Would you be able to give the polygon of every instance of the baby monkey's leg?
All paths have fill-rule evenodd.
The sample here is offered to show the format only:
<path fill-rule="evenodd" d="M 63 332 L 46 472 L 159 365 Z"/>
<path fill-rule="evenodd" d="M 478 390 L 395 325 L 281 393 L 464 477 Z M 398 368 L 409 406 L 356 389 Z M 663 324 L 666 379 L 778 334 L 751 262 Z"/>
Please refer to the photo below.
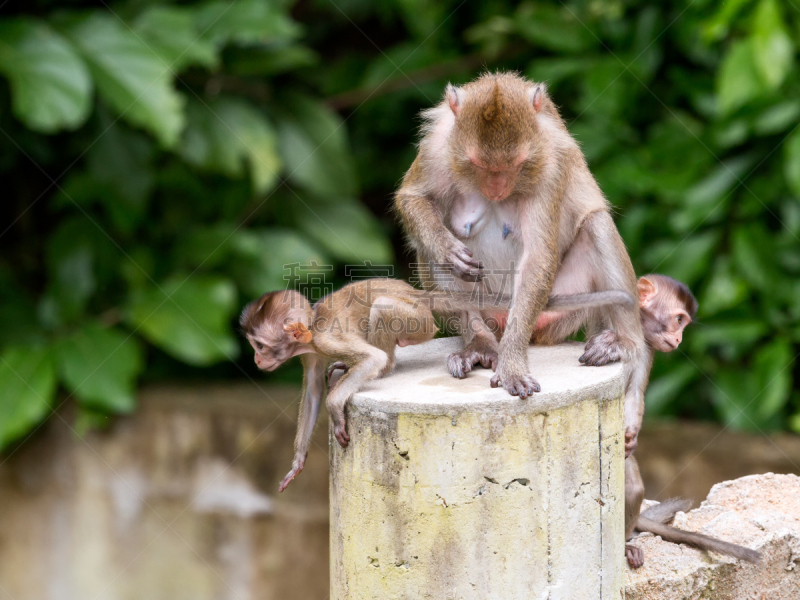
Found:
<path fill-rule="evenodd" d="M 335 371 L 340 370 L 345 371 L 349 370 L 347 364 L 341 361 L 335 361 L 328 366 L 327 373 L 327 381 L 329 388 L 331 387 L 335 372 Z"/>
<path fill-rule="evenodd" d="M 329 392 L 327 399 L 327 406 L 334 428 L 334 434 L 337 440 L 343 447 L 347 446 L 350 438 L 346 431 L 345 408 L 346 402 L 369 381 L 376 379 L 382 373 L 389 361 L 387 353 L 369 344 L 358 335 L 353 334 L 337 338 L 334 346 L 353 358 L 347 361 L 348 369 Z"/>

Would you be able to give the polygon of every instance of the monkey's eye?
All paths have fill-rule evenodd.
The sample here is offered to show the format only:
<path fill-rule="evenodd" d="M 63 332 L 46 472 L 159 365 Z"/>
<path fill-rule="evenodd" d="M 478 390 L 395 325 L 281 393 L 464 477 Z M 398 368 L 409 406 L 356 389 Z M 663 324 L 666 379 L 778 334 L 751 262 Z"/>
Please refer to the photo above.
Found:
<path fill-rule="evenodd" d="M 258 350 L 260 352 L 264 350 L 264 347 L 262 343 L 258 342 L 256 342 L 256 346 Z"/>
<path fill-rule="evenodd" d="M 677 318 L 677 322 L 679 325 L 683 323 L 683 317 L 682 315 L 678 315 Z"/>

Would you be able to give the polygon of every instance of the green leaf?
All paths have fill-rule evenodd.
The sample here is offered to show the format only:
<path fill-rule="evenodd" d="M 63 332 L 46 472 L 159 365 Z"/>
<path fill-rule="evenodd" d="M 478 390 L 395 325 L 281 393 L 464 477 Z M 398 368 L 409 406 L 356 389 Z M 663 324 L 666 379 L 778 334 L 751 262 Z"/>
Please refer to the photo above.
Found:
<path fill-rule="evenodd" d="M 204 366 L 237 357 L 239 349 L 237 342 L 231 331 L 230 322 L 236 308 L 236 289 L 228 279 L 207 276 L 181 277 L 176 275 L 167 280 L 159 289 L 153 289 L 135 296 L 130 304 L 128 319 L 149 341 L 177 359 L 194 366 Z"/>
<path fill-rule="evenodd" d="M 76 396 L 79 402 L 86 407 L 112 412 L 130 413 L 136 407 L 134 394 L 135 380 L 143 367 L 142 353 L 136 338 L 114 329 L 104 328 L 94 322 L 85 325 L 76 333 L 60 341 L 56 348 L 56 357 L 59 373 L 69 391 Z"/>
<path fill-rule="evenodd" d="M 340 117 L 320 103 L 305 96 L 293 95 L 286 102 L 285 109 L 277 120 L 280 140 L 280 149 L 288 172 L 287 177 L 295 183 L 321 196 L 334 197 L 345 197 L 357 194 L 357 180 L 354 166 L 346 137 L 346 129 Z"/>
<path fill-rule="evenodd" d="M 710 316 L 737 306 L 747 298 L 749 290 L 747 283 L 733 270 L 729 257 L 720 257 L 713 265 L 711 278 L 706 287 L 700 301 L 700 311 L 703 316 Z"/>
<path fill-rule="evenodd" d="M 245 76 L 255 76 L 264 77 L 293 71 L 318 64 L 320 60 L 318 55 L 311 49 L 305 46 L 297 45 L 291 45 L 284 47 L 252 47 L 233 49 L 226 51 L 226 64 L 234 74 Z"/>
<path fill-rule="evenodd" d="M 728 34 L 731 23 L 745 5 L 753 0 L 730 0 L 722 3 L 718 9 L 713 11 L 713 17 L 702 27 L 702 34 L 707 42 L 722 39 Z"/>
<path fill-rule="evenodd" d="M 787 100 L 767 109 L 758 116 L 754 123 L 754 131 L 759 135 L 772 135 L 785 130 L 797 123 L 800 112 L 800 102 L 793 100 Z"/>
<path fill-rule="evenodd" d="M 145 129 L 155 135 L 163 146 L 171 147 L 176 144 L 184 124 L 183 99 L 172 86 L 173 74 L 157 53 L 146 45 L 143 40 L 124 26 L 116 17 L 97 11 L 85 17 L 69 19 L 63 22 L 63 31 L 80 50 L 90 69 L 99 93 L 120 116 L 129 122 Z"/>
<path fill-rule="evenodd" d="M 731 113 L 762 93 L 765 88 L 755 64 L 752 45 L 747 41 L 737 41 L 730 46 L 717 75 L 717 96 L 720 112 L 724 115 Z"/>
<path fill-rule="evenodd" d="M 213 42 L 221 45 L 230 41 L 242 44 L 264 44 L 281 41 L 288 41 L 298 36 L 300 32 L 299 26 L 287 16 L 286 11 L 281 3 L 266 2 L 262 0 L 244 0 L 222 1 L 213 0 L 199 6 L 196 12 L 196 27 L 202 35 Z"/>
<path fill-rule="evenodd" d="M 719 231 L 707 231 L 702 233 L 694 234 L 683 239 L 670 240 L 654 243 L 643 253 L 642 260 L 648 267 L 648 271 L 663 273 L 691 285 L 705 272 L 710 263 L 712 254 L 719 240 Z"/>
<path fill-rule="evenodd" d="M 792 69 L 794 54 L 792 39 L 786 29 L 780 5 L 776 0 L 760 0 L 753 19 L 752 42 L 755 64 L 764 82 L 771 88 L 776 88 L 781 84 Z"/>
<path fill-rule="evenodd" d="M 284 229 L 261 229 L 263 230 L 240 231 L 232 239 L 232 247 L 235 258 L 232 269 L 240 288 L 249 295 L 255 297 L 269 291 L 293 287 L 291 279 L 294 274 L 290 265 L 296 264 L 307 267 L 313 263 L 324 265 L 326 261 L 325 255 L 303 235 L 293 231 Z"/>
<path fill-rule="evenodd" d="M 0 71 L 10 80 L 12 96 L 12 107 L 15 115 L 31 129 L 44 133 L 54 133 L 61 129 L 75 129 L 84 123 L 89 114 L 92 104 L 92 82 L 87 67 L 68 42 L 43 23 L 27 19 L 11 19 L 0 23 Z"/>
<path fill-rule="evenodd" d="M 677 366 L 662 376 L 650 382 L 646 391 L 647 417 L 663 415 L 668 404 L 677 397 L 680 392 L 692 381 L 698 377 L 699 373 L 696 367 L 687 361 Z"/>
<path fill-rule="evenodd" d="M 536 2 L 525 2 L 520 5 L 515 14 L 513 21 L 520 35 L 537 46 L 558 52 L 573 53 L 584 52 L 597 44 L 597 39 L 591 30 L 582 24 L 579 17 L 565 6 L 551 6 Z"/>
<path fill-rule="evenodd" d="M 761 224 L 753 223 L 752 224 L 738 227 L 733 231 L 732 240 L 733 258 L 738 271 L 752 286 L 763 292 L 770 292 L 777 281 L 778 274 L 774 267 L 774 261 L 776 250 L 774 243 L 774 238 Z"/>
<path fill-rule="evenodd" d="M 792 369 L 794 362 L 794 354 L 790 341 L 783 337 L 778 337 L 760 349 L 754 361 L 755 376 L 760 392 L 757 399 L 757 413 L 762 421 L 766 421 L 779 413 L 788 401 L 792 386 Z"/>
<path fill-rule="evenodd" d="M 724 162 L 713 169 L 711 173 L 686 191 L 683 197 L 682 206 L 670 215 L 670 223 L 676 231 L 685 232 L 693 229 L 703 223 L 712 223 L 718 220 L 724 213 L 725 208 L 730 202 L 730 193 L 740 181 L 742 177 L 754 163 L 757 157 L 751 154 L 733 158 Z"/>
<path fill-rule="evenodd" d="M 179 72 L 189 65 L 198 65 L 211 68 L 218 64 L 217 48 L 200 34 L 195 27 L 195 15 L 191 9 L 172 6 L 152 6 L 141 13 L 134 22 L 133 29 L 158 55 L 164 63 L 174 71 Z"/>
<path fill-rule="evenodd" d="M 195 101 L 189 104 L 189 124 L 181 145 L 180 151 L 186 161 L 198 167 L 221 173 L 230 177 L 240 177 L 244 174 L 245 164 L 249 166 L 253 187 L 258 193 L 265 193 L 276 183 L 281 166 L 281 160 L 277 151 L 277 139 L 271 126 L 262 113 L 244 101 L 231 98 L 221 98 L 205 105 Z"/>
<path fill-rule="evenodd" d="M 694 330 L 690 343 L 693 355 L 701 355 L 707 352 L 712 348 L 719 348 L 724 356 L 729 359 L 733 359 L 750 350 L 768 331 L 767 324 L 759 319 L 750 318 L 746 319 L 731 319 L 720 323 L 704 324 Z"/>
<path fill-rule="evenodd" d="M 47 349 L 21 346 L 7 348 L 0 356 L 0 448 L 4 447 L 10 442 L 21 437 L 41 421 L 49 414 L 56 383 L 56 378 L 50 354 Z"/>
<path fill-rule="evenodd" d="M 566 57 L 564 58 L 542 58 L 534 60 L 531 64 L 528 70 L 528 76 L 536 81 L 546 82 L 549 85 L 554 85 L 561 81 L 574 75 L 580 74 L 590 69 L 592 65 L 586 58 L 578 58 Z"/>
<path fill-rule="evenodd" d="M 86 154 L 86 163 L 91 179 L 89 183 L 92 191 L 96 192 L 96 200 L 103 205 L 110 214 L 116 227 L 121 231 L 130 232 L 146 217 L 147 202 L 154 188 L 155 181 L 153 163 L 155 152 L 155 145 L 151 138 L 122 124 L 112 125 L 112 120 L 107 111 L 101 109 L 99 122 L 104 134 L 99 137 Z"/>
<path fill-rule="evenodd" d="M 758 408 L 757 403 L 757 391 L 754 384 L 754 379 L 739 370 L 723 369 L 716 374 L 715 380 L 710 383 L 712 400 L 725 425 L 736 429 L 755 430 L 761 425 L 756 414 Z"/>
<path fill-rule="evenodd" d="M 784 145 L 784 173 L 788 184 L 794 195 L 800 198 L 800 130 L 796 130 Z"/>
<path fill-rule="evenodd" d="M 376 218 L 356 200 L 338 199 L 330 203 L 310 205 L 306 202 L 297 206 L 299 226 L 323 248 L 336 258 L 343 261 L 352 261 L 359 263 L 370 261 L 376 264 L 391 264 L 393 260 L 393 253 L 388 239 Z"/>
<path fill-rule="evenodd" d="M 47 243 L 46 255 L 49 279 L 48 292 L 45 298 L 45 306 L 49 300 L 54 303 L 52 307 L 46 305 L 46 311 L 52 318 L 44 319 L 52 325 L 62 324 L 72 319 L 83 311 L 89 298 L 97 288 L 95 269 L 96 251 L 95 244 L 96 238 L 95 234 L 99 232 L 91 222 L 83 217 L 78 217 L 63 221 L 51 235 Z"/>

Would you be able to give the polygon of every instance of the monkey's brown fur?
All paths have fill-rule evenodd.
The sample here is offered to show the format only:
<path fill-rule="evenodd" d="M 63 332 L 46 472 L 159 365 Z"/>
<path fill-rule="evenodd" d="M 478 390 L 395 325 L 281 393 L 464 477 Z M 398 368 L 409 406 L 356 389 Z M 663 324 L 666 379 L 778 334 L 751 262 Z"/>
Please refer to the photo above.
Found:
<path fill-rule="evenodd" d="M 756 551 L 697 533 L 684 531 L 668 525 L 677 511 L 687 511 L 692 502 L 679 499 L 665 501 L 640 513 L 645 491 L 637 461 L 632 454 L 625 458 L 625 514 L 626 540 L 630 540 L 635 531 L 651 532 L 670 542 L 687 544 L 708 551 L 713 551 L 756 563 L 761 555 Z M 677 348 L 681 342 L 683 331 L 694 319 L 698 308 L 698 302 L 685 284 L 667 276 L 652 274 L 639 278 L 638 285 L 639 300 L 645 338 L 648 345 L 648 379 L 654 351 L 669 352 Z M 631 568 L 640 568 L 644 563 L 644 554 L 640 547 L 627 543 L 626 556 Z M 638 415 L 640 422 L 643 415 Z"/>
<path fill-rule="evenodd" d="M 677 348 L 681 342 L 684 329 L 692 322 L 698 309 L 698 302 L 685 284 L 665 275 L 649 274 L 640 278 L 637 283 L 638 296 L 643 329 L 648 348 L 647 372 L 644 380 L 646 386 L 655 351 L 669 352 Z M 691 545 L 704 550 L 717 552 L 752 562 L 757 562 L 761 555 L 756 551 L 700 534 L 685 531 L 669 526 L 676 512 L 690 509 L 691 502 L 681 499 L 670 499 L 640 513 L 645 491 L 638 464 L 632 453 L 625 459 L 625 516 L 626 540 L 630 540 L 635 531 L 646 531 L 659 535 L 666 541 Z M 551 302 L 546 313 L 542 313 L 540 320 L 544 327 L 556 322 L 565 316 L 563 311 L 587 308 L 581 303 L 594 301 L 593 294 L 562 296 L 559 301 L 570 308 L 562 308 Z M 626 557 L 631 568 L 640 568 L 644 563 L 644 554 L 640 547 L 626 543 Z M 640 424 L 643 413 L 638 416 Z"/>
<path fill-rule="evenodd" d="M 659 536 L 666 541 L 678 544 L 686 544 L 707 551 L 712 551 L 746 561 L 755 563 L 760 560 L 761 554 L 757 551 L 701 534 L 678 529 L 669 525 L 677 512 L 689 510 L 691 502 L 681 499 L 669 499 L 640 513 L 641 505 L 644 498 L 644 490 L 637 462 L 632 454 L 625 461 L 626 496 L 625 509 L 626 539 L 630 539 L 634 531 L 649 532 Z M 626 544 L 626 555 L 629 565 L 635 569 L 644 565 L 644 554 L 642 549 L 632 544 Z M 632 486 L 630 482 L 636 482 Z"/>
<path fill-rule="evenodd" d="M 371 279 L 352 283 L 322 299 L 312 307 L 302 294 L 294 291 L 269 292 L 245 307 L 240 318 L 241 329 L 254 349 L 256 363 L 259 368 L 272 371 L 293 356 L 302 355 L 304 378 L 292 469 L 280 485 L 281 492 L 303 468 L 325 387 L 325 370 L 330 363 L 341 363 L 347 371 L 330 391 L 326 402 L 337 441 L 345 447 L 351 439 L 347 433 L 344 408 L 347 401 L 365 382 L 388 374 L 394 366 L 396 345 L 416 344 L 433 338 L 437 330 L 431 310 L 457 310 L 494 305 L 507 309 L 510 299 L 501 295 L 474 297 L 467 293 L 432 293 L 416 290 L 403 281 L 391 279 Z"/>
<path fill-rule="evenodd" d="M 580 148 L 567 130 L 544 86 L 510 73 L 488 73 L 458 89 L 449 85 L 441 104 L 423 113 L 425 123 L 418 153 L 395 196 L 395 206 L 420 263 L 448 264 L 456 278 L 443 281 L 432 267 L 423 284 L 432 288 L 466 290 L 476 287 L 504 292 L 502 272 L 517 271 L 510 283 L 513 299 L 507 326 L 499 343 L 490 328 L 464 330 L 465 348 L 447 358 L 450 373 L 462 378 L 477 364 L 497 366 L 490 383 L 524 399 L 540 388 L 528 371 L 527 350 L 536 322 L 550 295 L 565 295 L 614 289 L 635 295 L 636 280 L 627 252 L 611 218 L 609 206 L 589 170 Z M 626 430 L 628 452 L 634 447 L 639 424 L 627 414 L 639 414 L 644 391 L 643 374 L 648 370 L 646 350 L 637 306 L 614 305 L 572 312 L 537 332 L 538 342 L 558 343 L 585 325 L 589 336 L 582 362 L 596 366 L 619 360 L 626 360 Z M 489 311 L 462 312 L 461 319 L 471 322 L 497 317 Z"/>
<path fill-rule="evenodd" d="M 346 372 L 329 392 L 326 403 L 334 426 L 334 436 L 344 447 L 349 441 L 344 412 L 346 401 L 368 381 L 388 374 L 394 366 L 396 345 L 417 344 L 432 338 L 437 330 L 431 311 L 439 313 L 477 309 L 509 310 L 510 297 L 499 294 L 475 294 L 471 292 L 428 292 L 415 289 L 405 282 L 392 279 L 371 279 L 353 283 L 322 299 L 312 307 L 302 294 L 294 291 L 269 292 L 245 307 L 240 318 L 241 328 L 254 350 L 254 358 L 258 368 L 271 371 L 294 356 L 300 355 L 305 370 L 292 469 L 279 486 L 281 492 L 303 468 L 324 391 L 326 370 L 342 369 Z M 587 296 L 552 297 L 547 306 L 553 310 L 569 310 L 577 307 L 633 303 L 634 299 L 625 292 L 610 291 Z"/>

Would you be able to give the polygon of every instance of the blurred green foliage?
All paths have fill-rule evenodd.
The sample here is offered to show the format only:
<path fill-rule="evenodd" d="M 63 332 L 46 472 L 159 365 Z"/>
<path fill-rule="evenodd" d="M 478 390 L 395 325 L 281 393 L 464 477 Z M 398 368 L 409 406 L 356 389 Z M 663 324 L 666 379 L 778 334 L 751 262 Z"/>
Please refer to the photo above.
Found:
<path fill-rule="evenodd" d="M 86 420 L 135 409 L 135 385 L 149 378 L 253 374 L 249 356 L 235 332 L 235 316 L 244 303 L 262 292 L 286 286 L 284 264 L 335 264 L 338 283 L 346 263 L 400 263 L 399 276 L 408 275 L 409 256 L 389 209 L 392 190 L 413 158 L 418 111 L 438 101 L 446 81 L 467 82 L 483 68 L 516 70 L 547 83 L 603 188 L 617 209 L 617 221 L 638 272 L 664 272 L 688 283 L 700 300 L 700 315 L 679 352 L 657 358 L 648 395 L 649 414 L 710 418 L 748 429 L 800 428 L 797 355 L 800 338 L 800 85 L 796 41 L 800 32 L 800 8 L 777 0 L 669 1 L 655 5 L 641 1 L 425 2 L 419 0 L 199 1 L 171 2 L 140 0 L 110 4 L 65 0 L 35 0 L 0 15 L 0 161 L 7 200 L 0 207 L 0 447 L 22 438 L 50 413 L 60 387 L 76 400 Z"/>

